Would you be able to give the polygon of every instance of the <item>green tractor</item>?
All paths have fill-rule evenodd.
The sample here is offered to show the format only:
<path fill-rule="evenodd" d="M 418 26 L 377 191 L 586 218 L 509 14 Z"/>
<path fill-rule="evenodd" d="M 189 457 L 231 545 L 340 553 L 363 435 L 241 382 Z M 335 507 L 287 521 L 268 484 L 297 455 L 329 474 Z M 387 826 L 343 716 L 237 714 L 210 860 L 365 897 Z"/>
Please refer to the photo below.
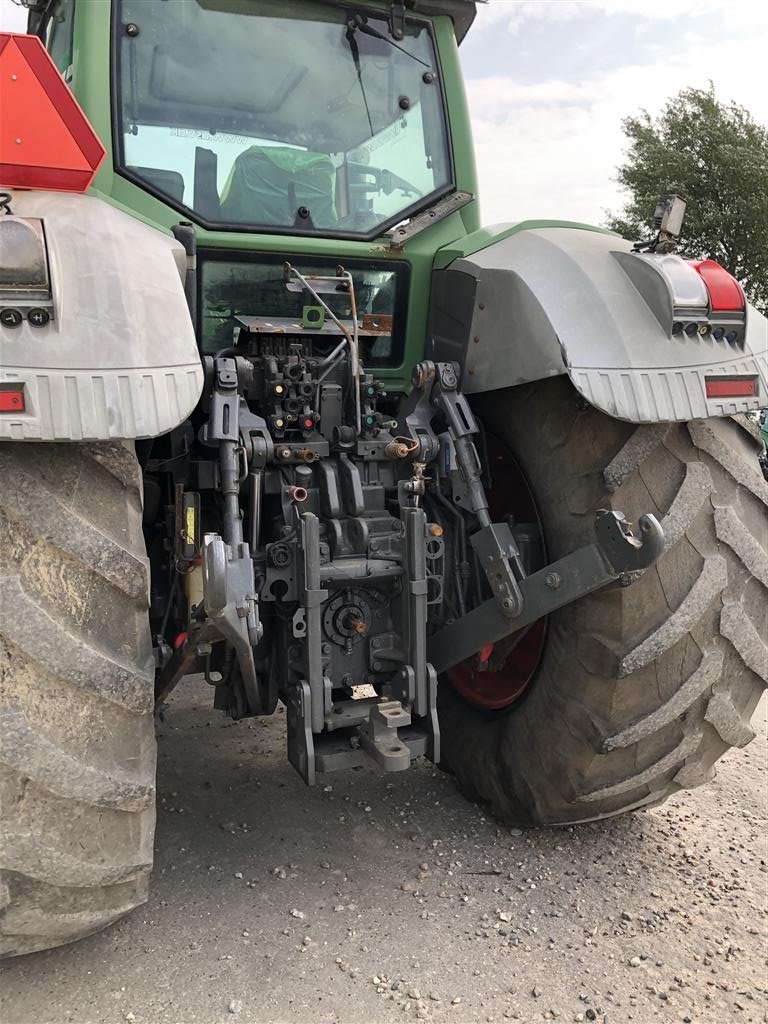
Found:
<path fill-rule="evenodd" d="M 30 34 L 41 40 L 108 154 L 86 194 L 88 173 L 59 167 L 89 148 L 71 123 L 47 128 L 48 172 L 34 155 L 35 111 L 62 80 L 51 72 L 28 82 L 34 37 L 0 38 L 4 89 L 27 120 L 4 117 L 0 230 L 0 461 L 3 828 L 0 930 L 5 954 L 16 955 L 76 940 L 114 921 L 147 899 L 155 817 L 155 709 L 191 674 L 205 675 L 215 707 L 236 719 L 287 709 L 287 759 L 310 786 L 327 773 L 369 763 L 398 772 L 423 755 L 450 771 L 466 793 L 517 825 L 568 825 L 648 807 L 711 778 L 718 757 L 753 738 L 749 720 L 768 678 L 766 486 L 746 414 L 767 405 L 767 325 L 723 267 L 674 254 L 682 204 L 672 196 L 659 203 L 657 236 L 635 245 L 594 226 L 541 220 L 483 228 L 458 48 L 476 13 L 469 0 L 185 0 L 27 0 Z"/>

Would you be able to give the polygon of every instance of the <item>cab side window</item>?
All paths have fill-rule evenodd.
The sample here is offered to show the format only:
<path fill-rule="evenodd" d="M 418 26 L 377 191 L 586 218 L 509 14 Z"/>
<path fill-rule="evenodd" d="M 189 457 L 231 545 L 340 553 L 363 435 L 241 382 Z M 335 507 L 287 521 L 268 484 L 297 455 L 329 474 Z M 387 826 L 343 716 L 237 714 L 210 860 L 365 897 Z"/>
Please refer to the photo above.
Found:
<path fill-rule="evenodd" d="M 66 81 L 70 82 L 72 75 L 73 37 L 75 0 L 60 0 L 55 6 L 45 29 L 45 45 L 54 62 Z"/>

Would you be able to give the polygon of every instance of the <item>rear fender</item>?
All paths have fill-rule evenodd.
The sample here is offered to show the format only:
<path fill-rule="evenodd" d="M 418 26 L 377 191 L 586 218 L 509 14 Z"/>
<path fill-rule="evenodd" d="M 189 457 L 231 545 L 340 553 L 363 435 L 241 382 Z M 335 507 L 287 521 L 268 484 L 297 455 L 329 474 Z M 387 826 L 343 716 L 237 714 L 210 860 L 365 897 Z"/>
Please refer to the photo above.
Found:
<path fill-rule="evenodd" d="M 468 394 L 495 390 L 566 373 L 586 401 L 613 417 L 639 423 L 725 416 L 768 406 L 768 320 L 749 305 L 737 342 L 715 341 L 712 335 L 672 334 L 673 308 L 661 277 L 631 251 L 631 245 L 614 234 L 580 226 L 520 226 L 499 231 L 495 241 L 487 232 L 479 233 L 483 247 L 465 254 L 439 253 L 433 279 L 428 350 L 430 359 L 458 361 L 462 369 L 462 390 Z M 737 397 L 708 397 L 706 383 L 708 378 L 744 377 L 754 379 L 754 394 Z"/>
<path fill-rule="evenodd" d="M 183 422 L 195 408 L 203 387 L 203 371 L 183 288 L 187 255 L 176 240 L 93 196 L 21 190 L 10 193 L 14 217 L 41 220 L 44 243 L 40 265 L 48 261 L 45 287 L 31 287 L 23 247 L 4 245 L 0 289 L 0 307 L 16 310 L 17 325 L 0 324 L 0 389 L 23 389 L 24 410 L 0 414 L 0 439 L 55 441 L 151 438 L 166 432 Z M 0 217 L 0 231 L 25 227 L 11 218 Z M 12 257 L 22 262 L 13 267 Z"/>

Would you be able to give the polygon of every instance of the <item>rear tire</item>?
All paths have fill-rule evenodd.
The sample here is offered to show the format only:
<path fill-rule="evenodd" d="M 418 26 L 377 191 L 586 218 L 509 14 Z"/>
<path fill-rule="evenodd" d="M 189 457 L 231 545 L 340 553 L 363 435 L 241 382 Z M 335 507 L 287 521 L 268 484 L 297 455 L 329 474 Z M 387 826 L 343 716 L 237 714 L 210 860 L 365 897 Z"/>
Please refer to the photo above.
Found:
<path fill-rule="evenodd" d="M 2 799 L 0 870 L 0 951 L 8 957 L 67 943 L 101 929 L 146 900 L 152 859 L 155 816 L 155 755 L 152 652 L 148 616 L 148 568 L 141 528 L 142 506 L 141 475 L 132 447 L 119 444 L 36 444 L 0 443 L 0 577 L 2 581 L 2 617 L 0 628 L 0 792 Z"/>
<path fill-rule="evenodd" d="M 662 558 L 628 587 L 595 593 L 551 615 L 541 664 L 527 695 L 508 712 L 489 715 L 465 702 L 443 678 L 438 701 L 444 758 L 469 796 L 488 802 L 499 817 L 518 824 L 556 824 L 592 820 L 659 803 L 677 791 L 698 785 L 714 777 L 714 764 L 730 747 L 746 745 L 754 736 L 749 721 L 768 678 L 768 518 L 768 489 L 756 460 L 757 440 L 747 424 L 732 418 L 639 427 L 615 420 L 586 405 L 565 378 L 482 396 L 474 406 L 487 428 L 507 443 L 529 481 L 542 520 L 549 562 L 591 541 L 596 508 L 623 509 L 629 518 L 650 511 L 661 520 L 668 541 Z"/>

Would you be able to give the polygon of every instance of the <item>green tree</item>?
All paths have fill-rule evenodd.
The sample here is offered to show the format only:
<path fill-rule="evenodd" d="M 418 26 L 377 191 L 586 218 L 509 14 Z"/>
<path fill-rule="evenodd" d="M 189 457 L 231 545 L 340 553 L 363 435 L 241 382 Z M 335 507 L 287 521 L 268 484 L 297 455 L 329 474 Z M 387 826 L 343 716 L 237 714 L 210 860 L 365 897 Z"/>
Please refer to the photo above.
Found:
<path fill-rule="evenodd" d="M 688 202 L 678 251 L 690 258 L 711 258 L 720 263 L 741 282 L 753 304 L 768 312 L 768 131 L 742 107 L 717 101 L 712 85 L 709 90 L 685 89 L 668 102 L 660 116 L 655 120 L 644 110 L 622 122 L 629 144 L 626 161 L 618 170 L 617 180 L 629 191 L 629 200 L 622 214 L 609 216 L 608 225 L 628 239 L 637 239 L 651 235 L 653 210 L 660 194 L 677 193 Z"/>

